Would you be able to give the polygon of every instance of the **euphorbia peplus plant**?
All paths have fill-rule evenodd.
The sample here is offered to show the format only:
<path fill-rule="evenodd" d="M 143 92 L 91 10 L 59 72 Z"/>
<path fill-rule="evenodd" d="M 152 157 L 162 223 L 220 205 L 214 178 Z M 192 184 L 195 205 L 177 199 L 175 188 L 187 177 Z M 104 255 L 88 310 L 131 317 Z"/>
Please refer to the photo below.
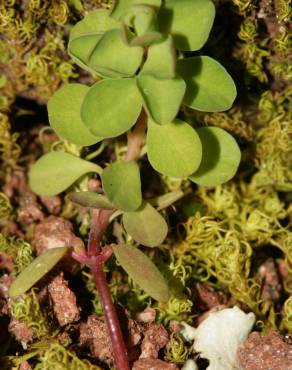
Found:
<path fill-rule="evenodd" d="M 124 229 L 136 242 L 144 246 L 153 247 L 160 245 L 167 235 L 168 226 L 158 210 L 166 207 L 182 196 L 181 192 L 170 193 L 147 201 L 142 198 L 140 173 L 138 163 L 143 145 L 151 165 L 158 172 L 166 176 L 187 178 L 200 185 L 211 186 L 225 182 L 234 176 L 240 161 L 240 151 L 233 137 L 219 127 L 205 127 L 197 129 L 177 117 L 182 105 L 201 111 L 212 112 L 223 111 L 230 108 L 236 96 L 236 89 L 233 81 L 223 66 L 209 56 L 193 56 L 185 58 L 183 52 L 199 50 L 207 40 L 214 20 L 215 8 L 211 0 L 121 0 L 115 2 L 111 11 L 99 9 L 86 15 L 71 31 L 68 49 L 70 55 L 78 65 L 100 79 L 91 87 L 76 83 L 65 85 L 58 90 L 48 103 L 49 120 L 52 127 L 61 138 L 80 147 L 90 146 L 108 138 L 114 138 L 126 133 L 128 138 L 127 151 L 124 160 L 113 162 L 102 168 L 97 164 L 65 152 L 53 151 L 40 158 L 31 170 L 29 176 L 32 189 L 39 195 L 53 195 L 63 192 L 82 176 L 91 172 L 96 173 L 101 177 L 103 193 L 91 192 L 74 192 L 69 195 L 72 201 L 92 209 L 92 222 L 87 251 L 72 251 L 72 257 L 91 268 L 104 309 L 105 316 L 112 339 L 115 362 L 118 369 L 129 369 L 125 347 L 114 308 L 102 269 L 102 264 L 112 252 L 126 272 L 152 297 L 161 301 L 167 301 L 169 294 L 166 281 L 149 258 L 136 247 L 124 245 L 101 246 L 103 233 L 113 218 L 121 216 Z M 49 251 L 38 257 L 30 267 L 13 283 L 10 293 L 15 296 L 28 289 L 65 255 L 67 249 Z"/>

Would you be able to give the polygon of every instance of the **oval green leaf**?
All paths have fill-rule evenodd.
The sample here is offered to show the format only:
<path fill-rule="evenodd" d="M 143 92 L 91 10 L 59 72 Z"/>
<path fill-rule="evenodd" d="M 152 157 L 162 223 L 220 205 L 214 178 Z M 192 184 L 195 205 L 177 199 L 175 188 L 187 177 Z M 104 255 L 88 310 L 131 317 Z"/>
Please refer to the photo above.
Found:
<path fill-rule="evenodd" d="M 176 56 L 173 41 L 171 36 L 169 36 L 161 42 L 150 46 L 148 49 L 146 62 L 144 64 L 140 75 L 146 74 L 159 79 L 169 79 L 175 77 L 176 61 Z"/>
<path fill-rule="evenodd" d="M 48 103 L 48 112 L 50 124 L 51 126 L 61 138 L 65 139 L 77 145 L 88 146 L 104 140 L 100 137 L 93 135 L 85 125 L 81 119 L 81 105 L 85 96 L 89 89 L 86 85 L 77 84 L 70 84 L 62 86 L 51 98 Z"/>
<path fill-rule="evenodd" d="M 212 27 L 215 15 L 215 8 L 213 2 L 210 0 L 165 0 L 164 6 L 161 7 L 159 14 L 160 31 L 166 34 L 172 34 L 177 49 L 187 51 L 192 51 L 200 49 L 204 45 L 208 38 Z"/>
<path fill-rule="evenodd" d="M 75 24 L 72 28 L 70 32 L 70 40 L 85 34 L 102 34 L 108 30 L 119 27 L 119 23 L 114 18 L 110 17 L 110 11 L 106 9 L 97 9 L 86 14 L 82 20 Z"/>
<path fill-rule="evenodd" d="M 195 173 L 190 176 L 191 181 L 204 186 L 215 186 L 229 181 L 235 174 L 239 165 L 241 157 L 241 152 L 234 138 L 224 130 L 218 127 L 206 127 L 196 130 L 202 143 L 203 157 L 199 168 Z"/>
<path fill-rule="evenodd" d="M 166 236 L 168 231 L 168 227 L 166 222 L 162 216 L 148 203 L 144 203 L 137 211 L 133 212 L 125 212 L 123 215 L 123 224 L 126 230 L 133 238 L 136 241 L 140 244 L 150 247 L 154 247 L 160 245 L 164 240 Z"/>
<path fill-rule="evenodd" d="M 106 196 L 90 191 L 82 191 L 80 192 L 73 192 L 68 195 L 68 198 L 73 202 L 84 207 L 99 209 L 105 209 L 112 210 L 116 208 L 109 200 Z"/>
<path fill-rule="evenodd" d="M 69 187 L 81 176 L 89 172 L 101 173 L 101 168 L 97 165 L 79 158 L 67 153 L 61 152 L 51 152 L 41 157 L 32 167 L 29 173 L 29 182 L 32 190 L 39 195 L 55 195 L 60 193 Z"/>
<path fill-rule="evenodd" d="M 128 161 L 126 162 L 119 162 L 113 163 L 106 167 L 103 171 L 101 176 L 103 188 L 109 200 L 118 208 L 127 211 L 134 211 L 139 208 L 142 202 L 141 186 L 140 173 L 138 164 L 134 161 Z"/>
<path fill-rule="evenodd" d="M 207 56 L 196 56 L 178 61 L 177 68 L 178 72 L 184 79 L 187 85 L 186 92 L 183 103 L 188 106 L 199 111 L 214 112 L 223 111 L 229 109 L 232 105 L 236 96 L 236 87 L 231 77 L 223 66 L 213 59 Z"/>
<path fill-rule="evenodd" d="M 164 209 L 168 207 L 184 196 L 184 192 L 180 190 L 176 191 L 175 191 L 164 194 L 155 198 L 149 199 L 148 200 L 148 201 L 151 205 L 156 207 L 157 211 L 158 210 Z"/>
<path fill-rule="evenodd" d="M 149 32 L 157 32 L 158 30 L 157 14 L 155 10 L 152 6 L 148 6 L 143 4 L 138 4 L 133 6 L 133 26 L 135 30 L 135 33 L 139 36 L 143 35 Z"/>
<path fill-rule="evenodd" d="M 62 259 L 69 249 L 69 247 L 61 247 L 59 248 L 54 248 L 47 250 L 39 256 L 17 276 L 16 280 L 12 284 L 9 289 L 9 294 L 11 297 L 15 297 L 27 291 L 55 266 L 58 262 Z"/>
<path fill-rule="evenodd" d="M 106 32 L 100 39 L 88 59 L 88 66 L 104 77 L 110 78 L 121 77 L 130 77 L 134 75 L 141 64 L 144 51 L 142 47 L 136 46 L 131 47 L 123 42 L 120 29 L 114 29 Z"/>
<path fill-rule="evenodd" d="M 90 12 L 80 21 L 71 29 L 69 42 L 68 49 L 70 55 L 75 61 L 78 65 L 87 70 L 90 70 L 86 64 L 89 56 L 103 34 L 108 30 L 119 27 L 119 23 L 114 19 L 110 17 L 110 11 L 105 9 L 97 9 L 97 10 Z"/>
<path fill-rule="evenodd" d="M 128 274 L 145 292 L 158 301 L 163 302 L 167 302 L 170 296 L 169 289 L 168 285 L 166 280 L 152 261 L 152 260 L 137 248 L 132 246 L 124 245 L 113 245 L 112 248 L 115 255 L 117 259 L 120 264 Z"/>
<path fill-rule="evenodd" d="M 133 5 L 139 5 L 139 4 L 151 6 L 158 8 L 159 8 L 161 4 L 161 0 L 114 0 L 113 6 L 111 12 L 111 16 L 115 19 L 122 19 L 130 13 Z"/>
<path fill-rule="evenodd" d="M 155 122 L 161 124 L 166 124 L 173 121 L 178 112 L 185 93 L 186 86 L 184 80 L 180 78 L 166 79 L 157 79 L 151 76 L 146 75 L 142 75 L 137 77 L 137 85 L 142 96 L 145 109 Z"/>
<path fill-rule="evenodd" d="M 131 128 L 135 123 L 139 115 L 142 108 L 142 102 L 140 94 L 136 86 L 135 79 L 126 79 L 110 79 L 99 81 L 91 87 L 86 95 L 81 108 L 81 118 L 93 134 L 107 138 L 111 137 L 115 137 L 122 134 Z"/>
<path fill-rule="evenodd" d="M 88 64 L 89 57 L 99 41 L 102 35 L 98 34 L 87 34 L 89 35 L 84 35 L 75 38 L 69 42 L 68 48 L 68 52 L 71 57 L 75 63 L 85 70 L 96 75 L 96 71 L 89 67 Z"/>
<path fill-rule="evenodd" d="M 157 171 L 168 176 L 175 177 L 185 177 L 194 173 L 199 166 L 202 158 L 202 146 L 198 135 L 194 129 L 187 123 L 178 119 L 171 123 L 164 125 L 159 125 L 149 119 L 148 121 L 147 144 L 147 152 L 149 161 L 153 168 Z"/>

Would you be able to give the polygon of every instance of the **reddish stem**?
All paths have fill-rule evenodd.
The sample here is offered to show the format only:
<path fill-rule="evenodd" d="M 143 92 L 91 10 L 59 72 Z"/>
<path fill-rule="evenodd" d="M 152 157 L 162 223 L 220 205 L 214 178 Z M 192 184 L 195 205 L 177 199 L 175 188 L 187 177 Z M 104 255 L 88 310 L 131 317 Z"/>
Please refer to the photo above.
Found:
<path fill-rule="evenodd" d="M 146 127 L 147 116 L 143 108 L 139 116 L 136 124 L 133 130 L 128 132 L 128 138 L 127 136 L 128 142 L 127 149 L 126 160 L 135 160 L 139 159 L 140 154 L 142 145 L 143 145 Z"/>
<path fill-rule="evenodd" d="M 129 364 L 127 356 L 127 352 L 116 311 L 112 301 L 111 295 L 108 286 L 101 264 L 96 265 L 90 265 L 91 269 L 102 305 L 106 323 L 108 328 L 111 340 L 114 358 L 115 364 L 118 370 L 130 370 Z"/>
<path fill-rule="evenodd" d="M 102 264 L 111 254 L 111 250 L 109 246 L 107 246 L 103 249 L 101 248 L 100 243 L 103 235 L 109 223 L 109 218 L 113 211 L 105 210 L 93 210 L 92 215 L 92 226 L 89 234 L 88 247 L 86 254 L 78 254 L 74 252 L 72 253 L 72 257 L 78 261 L 84 263 L 90 267 L 100 299 L 103 309 L 105 319 L 111 340 L 115 364 L 118 370 L 130 370 L 127 355 L 127 350 L 124 342 L 122 333 L 116 311 L 112 300 L 111 295 L 106 279 L 105 275 L 102 269 Z"/>
<path fill-rule="evenodd" d="M 72 253 L 72 257 L 81 263 L 85 263 L 90 267 L 101 302 L 103 309 L 105 319 L 111 340 L 115 364 L 118 370 L 130 370 L 129 364 L 127 356 L 127 352 L 120 325 L 103 269 L 102 264 L 112 253 L 111 248 L 107 245 L 103 250 L 100 244 L 104 233 L 109 224 L 109 219 L 113 212 L 112 210 L 92 210 L 92 223 L 89 236 L 87 252 L 83 254 Z M 141 149 L 144 139 L 146 127 L 146 113 L 142 110 L 133 131 L 128 133 L 128 148 L 126 156 L 126 160 L 135 160 L 139 158 Z"/>

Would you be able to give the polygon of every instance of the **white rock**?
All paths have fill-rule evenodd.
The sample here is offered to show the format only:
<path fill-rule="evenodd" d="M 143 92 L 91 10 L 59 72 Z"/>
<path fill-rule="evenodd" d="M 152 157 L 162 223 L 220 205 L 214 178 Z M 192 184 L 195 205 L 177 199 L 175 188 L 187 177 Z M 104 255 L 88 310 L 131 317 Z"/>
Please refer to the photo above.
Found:
<path fill-rule="evenodd" d="M 223 309 L 219 311 L 211 312 L 207 318 L 195 329 L 184 323 L 183 328 L 181 332 L 186 340 L 194 340 L 193 351 L 200 353 L 200 357 L 208 359 L 210 364 L 207 370 L 240 370 L 241 368 L 237 359 L 237 352 L 239 347 L 247 338 L 255 322 L 255 316 L 252 312 L 247 314 L 235 306 L 236 307 Z"/>
<path fill-rule="evenodd" d="M 195 361 L 191 359 L 188 359 L 184 365 L 183 366 L 181 370 L 198 370 L 198 367 Z"/>

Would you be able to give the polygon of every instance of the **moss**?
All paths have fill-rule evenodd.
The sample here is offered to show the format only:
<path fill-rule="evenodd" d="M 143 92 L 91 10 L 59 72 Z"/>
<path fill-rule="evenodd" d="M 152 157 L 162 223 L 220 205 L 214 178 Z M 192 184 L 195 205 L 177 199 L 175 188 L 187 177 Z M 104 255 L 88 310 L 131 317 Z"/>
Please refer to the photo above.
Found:
<path fill-rule="evenodd" d="M 0 112 L 0 161 L 2 164 L 2 170 L 6 171 L 12 170 L 19 169 L 19 160 L 21 153 L 21 149 L 18 143 L 19 133 L 11 133 L 11 127 L 9 121 L 8 115 Z"/>
<path fill-rule="evenodd" d="M 190 349 L 186 347 L 186 346 L 182 338 L 179 333 L 172 333 L 170 337 L 170 339 L 165 349 L 165 360 L 171 363 L 178 364 L 176 365 L 181 365 L 185 363 L 188 358 L 190 353 Z"/>
<path fill-rule="evenodd" d="M 9 200 L 5 195 L 6 194 L 0 193 L 0 219 L 4 217 L 9 216 L 12 210 L 12 207 Z"/>
<path fill-rule="evenodd" d="M 76 370 L 101 370 L 101 368 L 92 364 L 87 360 L 80 360 L 74 352 L 70 351 L 60 344 L 58 343 L 52 343 L 49 347 L 40 357 L 40 362 L 34 368 L 34 370 L 54 370 L 52 369 L 61 370 L 65 370 L 69 369 Z"/>
<path fill-rule="evenodd" d="M 284 304 L 284 313 L 283 324 L 286 329 L 291 333 L 292 333 L 292 297 L 291 297 L 287 299 Z"/>
<path fill-rule="evenodd" d="M 10 237 L 6 238 L 0 233 L 0 251 L 3 252 L 12 257 L 13 261 L 13 275 L 16 276 L 28 266 L 32 262 L 33 258 L 33 253 L 31 245 L 20 238 Z"/>
<path fill-rule="evenodd" d="M 39 339 L 43 337 L 49 335 L 50 331 L 47 317 L 44 314 L 41 310 L 37 297 L 33 289 L 31 292 L 23 295 L 11 301 L 11 313 L 14 318 L 19 321 L 25 323 L 27 327 L 32 329 L 35 337 Z"/>

